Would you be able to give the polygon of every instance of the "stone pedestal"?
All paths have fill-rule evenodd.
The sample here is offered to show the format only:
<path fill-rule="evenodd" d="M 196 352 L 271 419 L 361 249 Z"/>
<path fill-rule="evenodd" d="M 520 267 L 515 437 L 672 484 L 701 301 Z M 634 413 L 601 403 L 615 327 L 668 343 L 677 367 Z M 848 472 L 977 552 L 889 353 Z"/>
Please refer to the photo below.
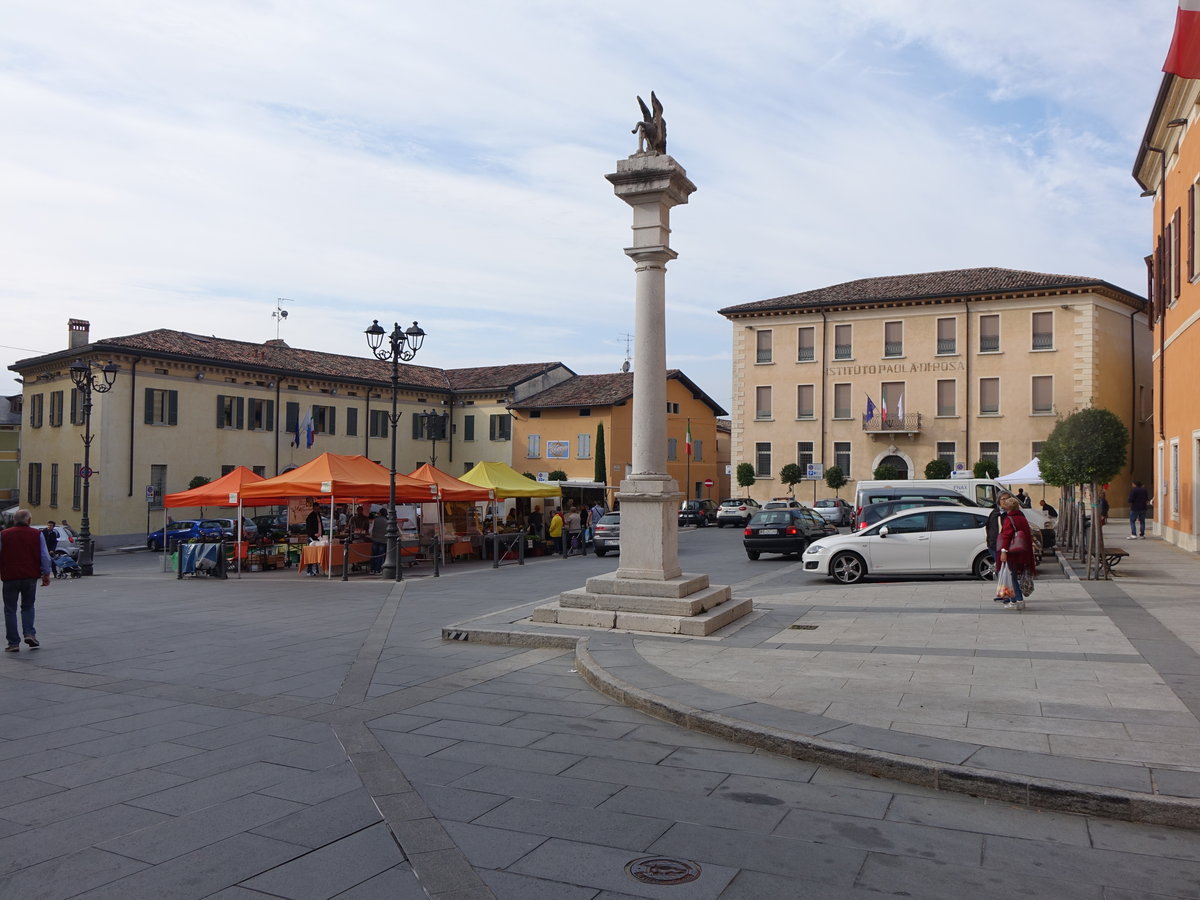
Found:
<path fill-rule="evenodd" d="M 633 245 L 624 251 L 634 261 L 636 276 L 635 307 L 632 475 L 621 482 L 618 498 L 621 512 L 620 565 L 615 575 L 589 579 L 585 588 L 568 591 L 534 611 L 533 621 L 572 625 L 705 636 L 750 611 L 751 600 L 732 601 L 729 586 L 711 586 L 707 574 L 683 574 L 678 562 L 678 512 L 683 495 L 666 472 L 667 432 L 665 334 L 665 265 L 677 256 L 669 247 L 669 209 L 685 202 L 696 188 L 676 161 L 664 153 L 638 153 L 617 163 L 617 171 L 607 176 L 617 196 L 633 208 Z"/>

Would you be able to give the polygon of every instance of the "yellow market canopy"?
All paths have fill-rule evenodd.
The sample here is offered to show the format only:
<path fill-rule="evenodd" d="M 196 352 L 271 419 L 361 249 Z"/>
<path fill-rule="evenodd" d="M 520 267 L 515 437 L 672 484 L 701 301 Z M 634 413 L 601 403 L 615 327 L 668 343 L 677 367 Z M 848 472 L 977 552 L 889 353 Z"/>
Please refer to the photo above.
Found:
<path fill-rule="evenodd" d="M 555 497 L 562 496 L 558 482 L 539 482 L 529 479 L 506 464 L 499 462 L 480 462 L 458 480 L 494 490 L 497 498 L 503 499 L 521 497 Z"/>

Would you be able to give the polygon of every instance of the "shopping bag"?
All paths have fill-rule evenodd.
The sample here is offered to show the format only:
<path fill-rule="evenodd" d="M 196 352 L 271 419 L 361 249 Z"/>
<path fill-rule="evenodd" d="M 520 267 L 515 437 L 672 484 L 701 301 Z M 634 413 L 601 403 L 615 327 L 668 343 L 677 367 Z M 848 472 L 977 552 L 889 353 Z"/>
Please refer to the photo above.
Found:
<path fill-rule="evenodd" d="M 1026 598 L 1035 591 L 1035 582 L 1031 574 L 1028 570 L 1023 570 L 1019 576 L 1019 582 L 1023 596 Z"/>
<path fill-rule="evenodd" d="M 1002 563 L 996 572 L 996 598 L 1007 601 L 1015 600 L 1015 584 L 1013 574 L 1007 563 Z"/>

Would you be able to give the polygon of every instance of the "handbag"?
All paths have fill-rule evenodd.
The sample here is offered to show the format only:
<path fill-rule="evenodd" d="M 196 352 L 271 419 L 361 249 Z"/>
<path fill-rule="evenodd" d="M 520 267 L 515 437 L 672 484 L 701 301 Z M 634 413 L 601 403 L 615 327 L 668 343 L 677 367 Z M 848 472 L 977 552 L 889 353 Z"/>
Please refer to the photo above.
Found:
<path fill-rule="evenodd" d="M 1032 555 L 1032 548 L 1028 532 L 1017 528 L 1014 526 L 1014 534 L 1008 549 L 1012 553 L 1028 557 Z"/>
<path fill-rule="evenodd" d="M 1019 582 L 1023 596 L 1027 597 L 1033 593 L 1035 589 L 1035 582 L 1030 572 L 1027 569 L 1019 574 Z"/>

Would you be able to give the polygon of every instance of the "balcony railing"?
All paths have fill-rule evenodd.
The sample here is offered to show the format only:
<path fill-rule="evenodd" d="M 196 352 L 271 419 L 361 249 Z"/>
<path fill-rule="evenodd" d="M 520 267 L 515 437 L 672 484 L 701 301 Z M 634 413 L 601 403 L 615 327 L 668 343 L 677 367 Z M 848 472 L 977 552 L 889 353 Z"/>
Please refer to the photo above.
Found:
<path fill-rule="evenodd" d="M 900 432 L 909 433 L 917 433 L 921 431 L 922 417 L 921 413 L 907 413 L 903 416 L 891 415 L 884 417 L 877 413 L 869 419 L 863 416 L 863 427 L 865 432 L 870 433 Z"/>
<path fill-rule="evenodd" d="M 771 363 L 773 360 L 773 351 L 770 349 L 758 349 L 756 353 L 756 363 Z"/>
<path fill-rule="evenodd" d="M 1000 346 L 1000 339 L 997 334 L 996 336 L 980 336 L 980 352 L 995 352 L 999 350 Z"/>
<path fill-rule="evenodd" d="M 852 344 L 836 344 L 834 357 L 838 360 L 845 360 L 852 359 Z"/>
<path fill-rule="evenodd" d="M 1032 337 L 1032 349 L 1037 350 L 1053 349 L 1053 333 L 1037 333 L 1035 332 Z"/>
<path fill-rule="evenodd" d="M 807 361 L 815 361 L 815 350 L 811 347 L 800 347 L 798 351 L 798 361 L 802 362 Z"/>
<path fill-rule="evenodd" d="M 937 348 L 936 352 L 939 354 L 952 354 L 956 353 L 956 339 L 939 339 L 937 342 Z"/>
<path fill-rule="evenodd" d="M 889 341 L 885 342 L 884 351 L 884 357 L 899 357 L 903 356 L 903 341 Z"/>

